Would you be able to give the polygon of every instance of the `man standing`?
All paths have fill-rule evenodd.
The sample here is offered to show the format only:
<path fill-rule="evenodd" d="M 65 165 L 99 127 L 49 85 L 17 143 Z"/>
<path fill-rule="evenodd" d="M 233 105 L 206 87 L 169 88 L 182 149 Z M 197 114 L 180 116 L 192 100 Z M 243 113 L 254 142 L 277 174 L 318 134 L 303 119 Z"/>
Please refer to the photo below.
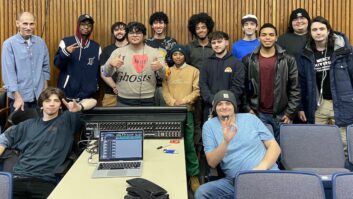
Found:
<path fill-rule="evenodd" d="M 153 32 L 153 36 L 152 38 L 146 39 L 146 44 L 154 48 L 158 49 L 162 56 L 165 57 L 166 63 L 167 61 L 168 66 L 172 66 L 172 62 L 171 57 L 169 53 L 173 46 L 177 44 L 177 41 L 173 38 L 167 36 L 167 28 L 169 21 L 168 16 L 163 12 L 155 12 L 150 16 L 149 20 L 149 24 L 151 25 Z M 154 105 L 161 106 L 165 106 L 166 104 L 163 98 L 162 89 L 162 80 L 161 78 L 157 76 L 157 90 L 155 98 L 156 104 Z M 166 73 L 169 73 L 168 69 Z"/>
<path fill-rule="evenodd" d="M 278 38 L 278 40 L 277 44 L 278 44 L 287 51 L 287 53 L 292 55 L 296 57 L 300 55 L 302 53 L 303 49 L 306 44 L 308 40 L 309 36 L 310 16 L 306 10 L 302 8 L 298 8 L 298 9 L 293 10 L 290 16 L 289 24 L 287 33 L 286 33 Z"/>
<path fill-rule="evenodd" d="M 188 26 L 189 32 L 191 32 L 194 38 L 194 40 L 189 43 L 186 47 L 188 54 L 188 63 L 201 71 L 201 68 L 205 65 L 207 58 L 211 56 L 213 52 L 211 45 L 209 41 L 208 36 L 213 30 L 214 24 L 213 18 L 206 13 L 198 13 L 200 14 L 195 14 L 190 17 L 188 22 Z M 195 127 L 195 134 L 194 141 L 195 145 L 199 143 L 201 136 L 201 128 L 203 121 L 203 104 L 200 96 L 195 103 L 194 121 Z"/>
<path fill-rule="evenodd" d="M 254 15 L 249 14 L 244 16 L 243 16 L 241 20 L 242 29 L 244 34 L 243 38 L 235 42 L 232 47 L 232 53 L 237 59 L 241 61 L 243 57 L 252 52 L 256 47 L 260 45 L 260 43 L 256 36 L 256 34 L 258 27 L 258 21 L 256 16 Z"/>
<path fill-rule="evenodd" d="M 189 52 L 190 64 L 200 70 L 205 64 L 207 58 L 211 56 L 213 52 L 211 45 L 209 41 L 208 36 L 212 31 L 214 26 L 214 22 L 212 18 L 206 13 L 201 13 L 193 15 L 192 15 L 189 20 L 188 25 L 189 33 L 190 31 L 195 39 L 189 43 L 186 47 Z"/>
<path fill-rule="evenodd" d="M 116 73 L 117 73 L 117 81 L 116 83 L 119 90 L 118 95 L 118 106 L 154 106 L 154 97 L 156 86 L 156 75 L 157 75 L 164 79 L 167 67 L 165 63 L 164 58 L 157 50 L 149 46 L 144 44 L 144 37 L 146 34 L 146 28 L 142 23 L 136 22 L 130 22 L 126 27 L 126 32 L 129 45 L 115 50 L 110 57 L 104 66 L 102 66 L 102 71 L 105 76 L 109 77 Z"/>
<path fill-rule="evenodd" d="M 3 43 L 2 52 L 2 78 L 4 82 L 9 100 L 10 112 L 20 109 L 24 111 L 24 107 L 32 108 L 37 106 L 36 102 L 40 94 L 47 86 L 47 82 L 50 78 L 49 52 L 45 43 L 40 37 L 33 35 L 35 27 L 35 18 L 32 13 L 24 12 L 17 15 L 16 24 L 19 32 L 15 35 L 9 38 Z"/>
<path fill-rule="evenodd" d="M 153 32 L 153 37 L 148 39 L 146 39 L 146 44 L 154 48 L 157 48 L 164 57 L 166 57 L 166 62 L 167 60 L 168 65 L 171 64 L 171 60 L 169 55 L 168 57 L 168 53 L 173 47 L 173 46 L 177 44 L 177 41 L 173 38 L 167 36 L 167 28 L 169 21 L 168 16 L 163 12 L 155 12 L 150 16 L 149 20 L 149 24 L 151 25 Z"/>
<path fill-rule="evenodd" d="M 275 138 L 279 143 L 279 128 L 281 123 L 290 123 L 297 112 L 300 101 L 300 92 L 298 78 L 298 72 L 296 62 L 294 57 L 285 53 L 285 51 L 279 46 L 275 44 L 277 37 L 277 30 L 271 23 L 265 23 L 260 29 L 259 34 L 260 46 L 256 48 L 252 54 L 250 54 L 243 58 L 246 73 L 245 76 L 245 84 L 246 86 L 243 104 L 244 106 L 244 111 L 256 114 L 264 123 L 269 124 L 273 127 Z"/>
<path fill-rule="evenodd" d="M 100 65 L 102 66 L 106 63 L 110 56 L 113 51 L 118 48 L 126 46 L 128 43 L 126 37 L 126 32 L 125 30 L 126 24 L 122 22 L 117 22 L 113 24 L 111 28 L 111 32 L 115 39 L 114 43 L 109 45 L 104 48 L 100 57 Z M 104 82 L 104 96 L 102 102 L 102 106 L 116 106 L 117 104 L 117 99 L 118 89 L 116 85 L 116 74 L 115 74 L 111 77 L 105 77 L 101 72 L 100 75 Z"/>
<path fill-rule="evenodd" d="M 205 105 L 203 116 L 204 121 L 206 121 L 212 111 L 212 103 L 214 96 L 218 91 L 223 90 L 228 90 L 232 91 L 235 96 L 238 103 L 237 106 L 241 105 L 240 104 L 240 98 L 243 93 L 244 85 L 244 78 L 245 72 L 243 63 L 234 58 L 231 53 L 229 53 L 227 49 L 229 44 L 229 38 L 228 34 L 224 32 L 217 31 L 210 34 L 209 37 L 214 54 L 208 58 L 206 64 L 201 68 L 200 79 L 200 85 L 201 95 Z"/>
<path fill-rule="evenodd" d="M 328 20 L 320 16 L 313 18 L 310 28 L 310 38 L 304 50 L 299 59 L 298 65 L 302 96 L 302 108 L 299 112 L 299 118 L 303 121 L 310 123 L 321 124 L 335 124 L 340 127 L 342 141 L 346 150 L 347 144 L 345 127 L 353 123 L 353 61 L 352 50 L 348 40 L 343 33 L 334 32 Z"/>
<path fill-rule="evenodd" d="M 213 102 L 213 111 L 216 116 L 206 122 L 203 127 L 203 137 L 204 149 L 208 165 L 214 169 L 218 164 L 225 174 L 225 178 L 203 184 L 199 188 L 195 194 L 195 199 L 211 199 L 215 198 L 234 199 L 234 178 L 237 172 L 245 170 L 279 170 L 276 161 L 281 151 L 278 144 L 269 130 L 256 116 L 246 113 L 236 114 L 237 109 L 235 97 L 232 92 L 223 90 L 215 95 Z"/>
<path fill-rule="evenodd" d="M 170 68 L 171 73 L 163 82 L 163 95 L 166 102 L 168 106 L 177 106 L 186 105 L 188 110 L 186 123 L 185 128 L 184 140 L 186 161 L 186 166 L 187 174 L 190 178 L 190 185 L 193 192 L 195 192 L 199 186 L 199 182 L 198 178 L 199 172 L 199 164 L 194 145 L 194 123 L 193 119 L 194 103 L 200 94 L 199 87 L 199 70 L 185 63 L 185 48 L 179 45 L 175 45 L 171 51 L 172 60 L 175 66 Z"/>
<path fill-rule="evenodd" d="M 73 36 L 67 37 L 60 41 L 59 48 L 54 59 L 54 63 L 60 71 L 58 82 L 58 87 L 63 90 L 68 99 L 74 99 L 77 101 L 87 98 L 92 98 L 96 93 L 98 89 L 99 69 L 99 58 L 101 51 L 99 44 L 92 40 L 90 40 L 90 36 L 93 30 L 94 19 L 89 14 L 85 14 L 78 17 L 76 34 Z"/>
<path fill-rule="evenodd" d="M 0 135 L 0 155 L 2 155 L 5 149 L 13 147 L 19 150 L 21 154 L 13 169 L 13 194 L 14 198 L 24 198 L 28 197 L 37 198 L 47 198 L 56 185 L 55 170 L 63 164 L 71 148 L 75 133 L 79 131 L 81 126 L 80 111 L 84 109 L 88 109 L 93 108 L 96 104 L 96 100 L 92 99 L 84 99 L 81 103 L 73 102 L 66 102 L 64 94 L 60 89 L 49 87 L 41 93 L 38 100 L 38 104 L 43 114 L 43 118 L 29 119 L 9 129 Z M 62 111 L 63 108 L 62 103 L 66 106 L 69 111 Z"/>

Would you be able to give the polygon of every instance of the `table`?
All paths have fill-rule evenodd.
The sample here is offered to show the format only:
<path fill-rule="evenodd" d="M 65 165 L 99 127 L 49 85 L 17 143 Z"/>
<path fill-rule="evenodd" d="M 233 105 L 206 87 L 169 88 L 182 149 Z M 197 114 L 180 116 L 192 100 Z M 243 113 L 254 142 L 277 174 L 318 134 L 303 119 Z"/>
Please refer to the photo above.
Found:
<path fill-rule="evenodd" d="M 169 139 L 146 139 L 144 142 L 144 159 L 142 175 L 141 177 L 149 180 L 157 184 L 167 190 L 171 199 L 187 199 L 187 189 L 184 144 L 182 138 L 178 144 L 171 144 Z M 129 186 L 126 182 L 127 179 L 130 179 L 134 177 L 97 178 L 95 179 L 91 178 L 91 177 L 96 165 L 88 163 L 89 153 L 84 151 L 50 195 L 48 199 L 59 199 L 72 198 L 79 199 L 102 198 L 106 199 L 115 198 L 113 199 L 122 198 L 127 193 L 125 189 Z M 168 154 L 163 152 L 163 149 L 157 149 L 157 147 L 171 145 L 165 148 L 172 149 L 176 149 L 177 154 Z M 99 155 L 95 155 L 92 162 L 97 162 Z"/>

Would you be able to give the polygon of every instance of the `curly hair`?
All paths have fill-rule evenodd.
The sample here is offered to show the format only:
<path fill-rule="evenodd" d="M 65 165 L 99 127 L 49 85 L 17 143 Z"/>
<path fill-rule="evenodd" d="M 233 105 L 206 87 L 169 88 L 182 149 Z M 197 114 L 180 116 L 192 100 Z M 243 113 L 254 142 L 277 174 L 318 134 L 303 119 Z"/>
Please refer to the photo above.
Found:
<path fill-rule="evenodd" d="M 188 23 L 188 28 L 191 33 L 195 36 L 196 36 L 196 25 L 201 22 L 206 24 L 208 31 L 208 33 L 211 33 L 213 29 L 214 25 L 214 22 L 211 16 L 210 16 L 206 13 L 198 13 L 200 14 L 195 14 L 190 17 Z"/>
<path fill-rule="evenodd" d="M 170 23 L 169 22 L 168 16 L 163 12 L 156 12 L 152 14 L 149 19 L 149 24 L 152 26 L 155 21 L 162 21 L 166 24 Z"/>
<path fill-rule="evenodd" d="M 126 25 L 125 29 L 126 31 L 126 35 L 131 32 L 135 31 L 139 31 L 143 33 L 143 35 L 146 35 L 146 29 L 145 25 L 139 22 L 133 21 L 135 22 L 130 22 Z"/>
<path fill-rule="evenodd" d="M 115 22 L 111 27 L 111 33 L 113 34 L 116 27 L 118 27 L 122 26 L 124 29 L 126 26 L 127 25 L 123 22 Z"/>

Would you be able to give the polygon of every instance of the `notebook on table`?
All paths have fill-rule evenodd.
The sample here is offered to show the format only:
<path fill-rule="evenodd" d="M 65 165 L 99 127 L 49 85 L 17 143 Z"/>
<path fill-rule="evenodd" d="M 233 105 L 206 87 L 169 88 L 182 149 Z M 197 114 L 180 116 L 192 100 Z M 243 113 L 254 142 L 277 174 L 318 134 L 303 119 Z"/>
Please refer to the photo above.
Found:
<path fill-rule="evenodd" d="M 143 164 L 143 130 L 112 130 L 110 131 L 101 131 L 99 138 L 99 161 L 96 168 L 92 174 L 92 178 L 116 177 L 135 176 L 141 176 L 142 172 Z"/>

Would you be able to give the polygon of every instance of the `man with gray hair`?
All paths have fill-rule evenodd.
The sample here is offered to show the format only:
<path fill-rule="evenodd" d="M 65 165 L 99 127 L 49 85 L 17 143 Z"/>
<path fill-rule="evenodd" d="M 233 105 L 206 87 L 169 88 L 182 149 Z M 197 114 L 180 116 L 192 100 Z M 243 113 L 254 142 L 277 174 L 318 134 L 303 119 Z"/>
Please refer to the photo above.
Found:
<path fill-rule="evenodd" d="M 2 76 L 7 92 L 9 99 L 10 111 L 12 112 L 19 109 L 24 110 L 24 107 L 32 108 L 37 106 L 36 102 L 40 94 L 47 86 L 47 82 L 50 78 L 49 53 L 45 41 L 40 37 L 33 35 L 36 23 L 34 15 L 28 12 L 24 12 L 19 14 L 16 20 L 16 25 L 18 29 L 18 33 L 15 35 L 9 38 L 3 43 L 2 52 Z"/>

